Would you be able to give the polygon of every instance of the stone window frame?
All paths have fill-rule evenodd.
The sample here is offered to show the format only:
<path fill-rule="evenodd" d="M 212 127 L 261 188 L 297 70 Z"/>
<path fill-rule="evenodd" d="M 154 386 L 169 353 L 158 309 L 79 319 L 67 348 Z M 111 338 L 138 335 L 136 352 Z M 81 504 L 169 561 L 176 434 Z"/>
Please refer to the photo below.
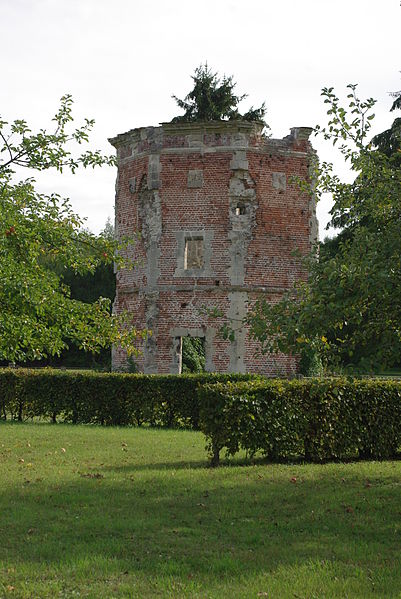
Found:
<path fill-rule="evenodd" d="M 236 203 L 233 208 L 233 215 L 236 216 L 243 216 L 247 215 L 247 207 L 245 203 L 243 202 L 236 202 Z"/>
<path fill-rule="evenodd" d="M 204 239 L 202 235 L 198 237 L 185 237 L 184 260 L 184 270 L 199 269 L 203 270 L 204 264 Z M 199 257 L 199 263 L 200 264 L 196 263 L 191 266 L 187 264 L 191 262 L 190 258 L 194 258 L 193 253 L 196 252 L 195 263 Z M 195 249 L 192 245 L 193 242 L 201 242 L 198 244 L 196 244 Z"/>
<path fill-rule="evenodd" d="M 169 332 L 171 341 L 170 344 L 170 352 L 171 360 L 169 369 L 171 374 L 178 374 L 181 366 L 182 366 L 182 349 L 179 345 L 179 339 L 189 336 L 193 338 L 203 338 L 205 345 L 205 372 L 211 372 L 215 371 L 214 362 L 213 364 L 214 339 L 217 332 L 211 327 L 189 327 L 181 326 L 179 327 L 173 327 Z"/>
<path fill-rule="evenodd" d="M 197 277 L 213 277 L 214 275 L 211 269 L 210 264 L 212 252 L 211 244 L 214 236 L 214 231 L 200 230 L 186 230 L 178 231 L 175 233 L 177 244 L 176 263 L 177 265 L 174 273 L 174 277 L 182 277 L 186 278 Z M 185 253 L 186 241 L 191 239 L 203 239 L 203 268 L 195 269 L 185 269 Z"/>

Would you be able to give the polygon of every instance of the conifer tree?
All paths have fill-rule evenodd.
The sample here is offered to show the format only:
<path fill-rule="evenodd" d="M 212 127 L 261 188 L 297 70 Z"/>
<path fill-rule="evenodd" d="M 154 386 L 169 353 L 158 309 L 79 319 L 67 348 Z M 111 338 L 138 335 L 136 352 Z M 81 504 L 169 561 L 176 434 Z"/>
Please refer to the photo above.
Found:
<path fill-rule="evenodd" d="M 239 111 L 238 106 L 242 100 L 246 98 L 248 94 L 237 95 L 233 92 L 236 85 L 232 75 L 228 77 L 224 75 L 222 79 L 219 78 L 217 73 L 212 72 L 207 63 L 196 68 L 192 78 L 194 82 L 194 87 L 183 100 L 174 95 L 172 96 L 180 108 L 185 111 L 183 115 L 175 117 L 171 122 L 185 122 L 231 120 L 261 121 L 265 124 L 264 119 L 266 111 L 265 104 L 258 108 L 251 107 L 246 113 L 242 114 Z"/>

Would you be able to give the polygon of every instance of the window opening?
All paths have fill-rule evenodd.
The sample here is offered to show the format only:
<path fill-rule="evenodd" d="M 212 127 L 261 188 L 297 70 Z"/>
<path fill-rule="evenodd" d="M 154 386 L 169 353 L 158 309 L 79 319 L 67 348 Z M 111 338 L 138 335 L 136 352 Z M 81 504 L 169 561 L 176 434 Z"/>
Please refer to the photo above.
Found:
<path fill-rule="evenodd" d="M 195 373 L 205 372 L 205 337 L 193 337 L 189 335 L 176 339 L 176 346 L 179 353 L 178 358 L 179 374 L 192 372 Z"/>
<path fill-rule="evenodd" d="M 238 204 L 235 209 L 235 215 L 244 215 L 246 213 L 246 209 L 244 205 L 240 204 Z"/>
<path fill-rule="evenodd" d="M 195 269 L 202 269 L 204 266 L 204 241 L 202 237 L 197 238 L 189 238 L 185 240 L 184 263 L 184 270 Z"/>

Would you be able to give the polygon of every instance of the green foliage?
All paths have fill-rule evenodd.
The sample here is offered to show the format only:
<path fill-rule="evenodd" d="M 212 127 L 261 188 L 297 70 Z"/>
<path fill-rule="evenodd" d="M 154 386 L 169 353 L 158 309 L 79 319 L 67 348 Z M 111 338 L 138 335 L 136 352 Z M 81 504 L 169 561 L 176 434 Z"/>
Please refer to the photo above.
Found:
<path fill-rule="evenodd" d="M 233 455 L 241 449 L 252 455 L 260 451 L 270 459 L 302 457 L 314 461 L 360 457 L 380 459 L 394 456 L 401 443 L 401 382 L 381 380 L 356 380 L 340 379 L 272 380 L 204 384 L 199 387 L 200 405 L 200 428 L 207 438 L 207 446 L 214 465 L 218 465 L 220 452 L 224 447 L 229 455 Z"/>
<path fill-rule="evenodd" d="M 112 264 L 99 264 L 93 272 L 87 272 L 84 274 L 79 274 L 70 269 L 62 275 L 63 283 L 68 286 L 72 298 L 81 302 L 92 303 L 102 297 L 113 300 L 115 296 L 115 275 Z"/>
<path fill-rule="evenodd" d="M 96 352 L 115 343 L 125 346 L 129 352 L 134 351 L 134 344 L 137 333 L 131 325 L 129 316 L 115 317 L 110 314 L 110 299 L 100 298 L 91 303 L 73 298 L 61 275 L 69 270 L 81 276 L 93 272 L 102 265 L 110 265 L 114 260 L 122 262 L 121 254 L 116 254 L 118 243 L 106 236 L 97 237 L 84 229 L 82 220 L 73 212 L 68 201 L 55 194 L 49 196 L 36 192 L 33 178 L 17 181 L 15 167 L 37 170 L 57 169 L 60 173 L 66 168 L 74 172 L 79 167 L 114 165 L 115 159 L 96 152 L 73 153 L 74 146 L 87 142 L 94 121 L 86 120 L 81 128 L 70 130 L 72 101 L 71 96 L 63 96 L 59 110 L 54 118 L 54 130 L 50 134 L 42 128 L 37 134 L 31 131 L 25 121 L 17 120 L 10 124 L 0 121 L 0 360 L 22 362 L 57 355 L 71 343 L 86 351 Z"/>
<path fill-rule="evenodd" d="M 323 376 L 324 370 L 320 354 L 317 350 L 310 346 L 305 346 L 300 354 L 299 369 L 299 373 L 304 376 L 311 377 Z"/>
<path fill-rule="evenodd" d="M 182 337 L 182 372 L 190 372 L 197 373 L 205 371 L 205 354 L 204 339 L 195 337 Z"/>
<path fill-rule="evenodd" d="M 90 423 L 112 425 L 132 425 L 149 424 L 154 426 L 185 427 L 197 428 L 199 420 L 199 407 L 197 393 L 197 386 L 206 382 L 259 379 L 255 375 L 213 374 L 154 375 L 68 371 L 45 369 L 38 370 L 20 369 L 2 369 L 0 373 L 0 413 L 21 420 L 34 417 L 49 418 L 53 421 L 59 420 L 76 423 Z"/>
<path fill-rule="evenodd" d="M 250 455 L 261 452 L 271 460 L 301 458 L 314 461 L 360 457 L 379 459 L 394 456 L 401 443 L 401 382 L 376 379 L 369 380 L 347 379 L 269 380 L 253 375 L 213 374 L 155 375 L 54 371 L 50 370 L 4 369 L 0 371 L 0 414 L 5 418 L 24 420 L 35 417 L 74 423 L 114 425 L 142 425 L 200 429 L 206 436 L 208 449 L 214 465 L 218 464 L 221 451 L 224 447 L 230 456 L 242 449 Z"/>
<path fill-rule="evenodd" d="M 248 96 L 245 94 L 238 96 L 234 94 L 235 83 L 232 76 L 228 77 L 224 76 L 222 80 L 219 79 L 218 75 L 210 70 L 207 64 L 196 67 L 193 77 L 194 87 L 187 95 L 183 101 L 174 95 L 172 96 L 177 103 L 179 107 L 185 111 L 184 115 L 175 117 L 171 122 L 219 121 L 217 120 L 240 120 L 264 122 L 266 110 L 264 102 L 260 108 L 256 108 L 251 107 L 245 114 L 241 114 L 238 109 L 239 103 Z"/>
<path fill-rule="evenodd" d="M 132 356 L 129 356 L 128 360 L 127 361 L 127 367 L 126 372 L 131 374 L 135 374 L 138 373 L 138 368 L 136 363 Z"/>
<path fill-rule="evenodd" d="M 401 145 L 401 118 L 396 118 L 393 122 L 391 127 L 375 136 L 372 141 L 379 151 L 391 159 L 398 168 L 401 164 L 401 153 L 400 149 Z M 401 91 L 390 94 L 395 98 L 390 111 L 398 110 L 401 109 Z"/>
<path fill-rule="evenodd" d="M 102 298 L 110 299 L 110 311 L 111 309 L 111 302 L 115 299 L 116 279 L 113 263 L 102 263 L 97 266 L 93 272 L 89 271 L 83 274 L 76 273 L 72 268 L 67 269 L 63 268 L 58 270 L 62 280 L 63 284 L 69 288 L 71 299 L 87 303 L 93 303 Z M 72 345 L 67 349 L 63 350 L 60 355 L 43 360 L 44 363 L 49 366 L 61 366 L 79 368 L 104 369 L 111 370 L 111 348 L 107 347 L 101 348 L 97 353 L 80 350 L 77 346 Z M 114 228 L 109 219 L 100 235 L 109 240 L 114 240 Z"/>
<path fill-rule="evenodd" d="M 391 157 L 376 149 L 367 140 L 373 116 L 370 112 L 374 104 L 372 98 L 363 103 L 356 97 L 356 86 L 351 84 L 347 109 L 342 108 L 332 88 L 322 90 L 330 119 L 327 128 L 316 128 L 325 138 L 339 145 L 342 154 L 356 176 L 352 183 L 344 183 L 332 172 L 332 165 L 325 163 L 316 168 L 317 196 L 331 192 L 334 202 L 331 225 L 343 229 L 336 241 L 321 246 L 320 259 L 316 260 L 316 250 L 306 262 L 310 278 L 306 284 L 299 284 L 277 304 L 273 306 L 264 301 L 258 302 L 248 320 L 254 337 L 260 340 L 265 351 L 293 353 L 299 354 L 304 351 L 318 352 L 326 367 L 334 370 L 345 367 L 353 371 L 366 371 L 388 367 L 398 363 L 401 352 L 401 199 L 401 170 Z"/>

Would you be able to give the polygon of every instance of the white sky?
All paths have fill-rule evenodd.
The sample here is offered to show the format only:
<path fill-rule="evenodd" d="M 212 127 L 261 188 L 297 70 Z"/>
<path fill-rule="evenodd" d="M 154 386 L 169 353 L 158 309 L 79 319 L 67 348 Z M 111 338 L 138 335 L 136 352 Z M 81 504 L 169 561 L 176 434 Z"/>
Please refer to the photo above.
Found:
<path fill-rule="evenodd" d="M 183 98 L 192 86 L 191 74 L 197 66 L 205 61 L 220 74 L 235 75 L 237 93 L 249 93 L 242 108 L 267 103 L 267 119 L 274 137 L 284 137 L 292 126 L 312 126 L 325 121 L 325 111 L 320 94 L 322 86 L 332 86 L 345 98 L 347 83 L 358 83 L 361 97 L 372 96 L 378 100 L 373 134 L 391 125 L 394 115 L 388 112 L 392 102 L 387 92 L 401 89 L 401 68 L 400 35 L 401 11 L 400 0 L 204 0 L 197 2 L 185 0 L 0 0 L 0 35 L 2 50 L 0 96 L 0 116 L 7 121 L 22 117 L 34 127 L 49 127 L 61 96 L 66 93 L 74 95 L 77 124 L 85 117 L 95 118 L 96 124 L 91 146 L 108 153 L 114 152 L 106 139 L 138 126 L 155 125 L 181 113 L 171 98 L 172 93 Z M 114 195 L 115 169 L 106 167 L 74 175 L 45 173 L 40 176 L 40 190 L 49 193 L 53 191 L 70 198 L 75 210 L 87 219 L 87 227 L 98 233 L 108 217 L 114 218 Z M 314 145 L 322 159 L 338 160 L 326 143 L 314 140 Z M 320 237 L 324 236 L 329 200 L 319 203 Z M 340 174 L 346 172 L 338 162 Z"/>

